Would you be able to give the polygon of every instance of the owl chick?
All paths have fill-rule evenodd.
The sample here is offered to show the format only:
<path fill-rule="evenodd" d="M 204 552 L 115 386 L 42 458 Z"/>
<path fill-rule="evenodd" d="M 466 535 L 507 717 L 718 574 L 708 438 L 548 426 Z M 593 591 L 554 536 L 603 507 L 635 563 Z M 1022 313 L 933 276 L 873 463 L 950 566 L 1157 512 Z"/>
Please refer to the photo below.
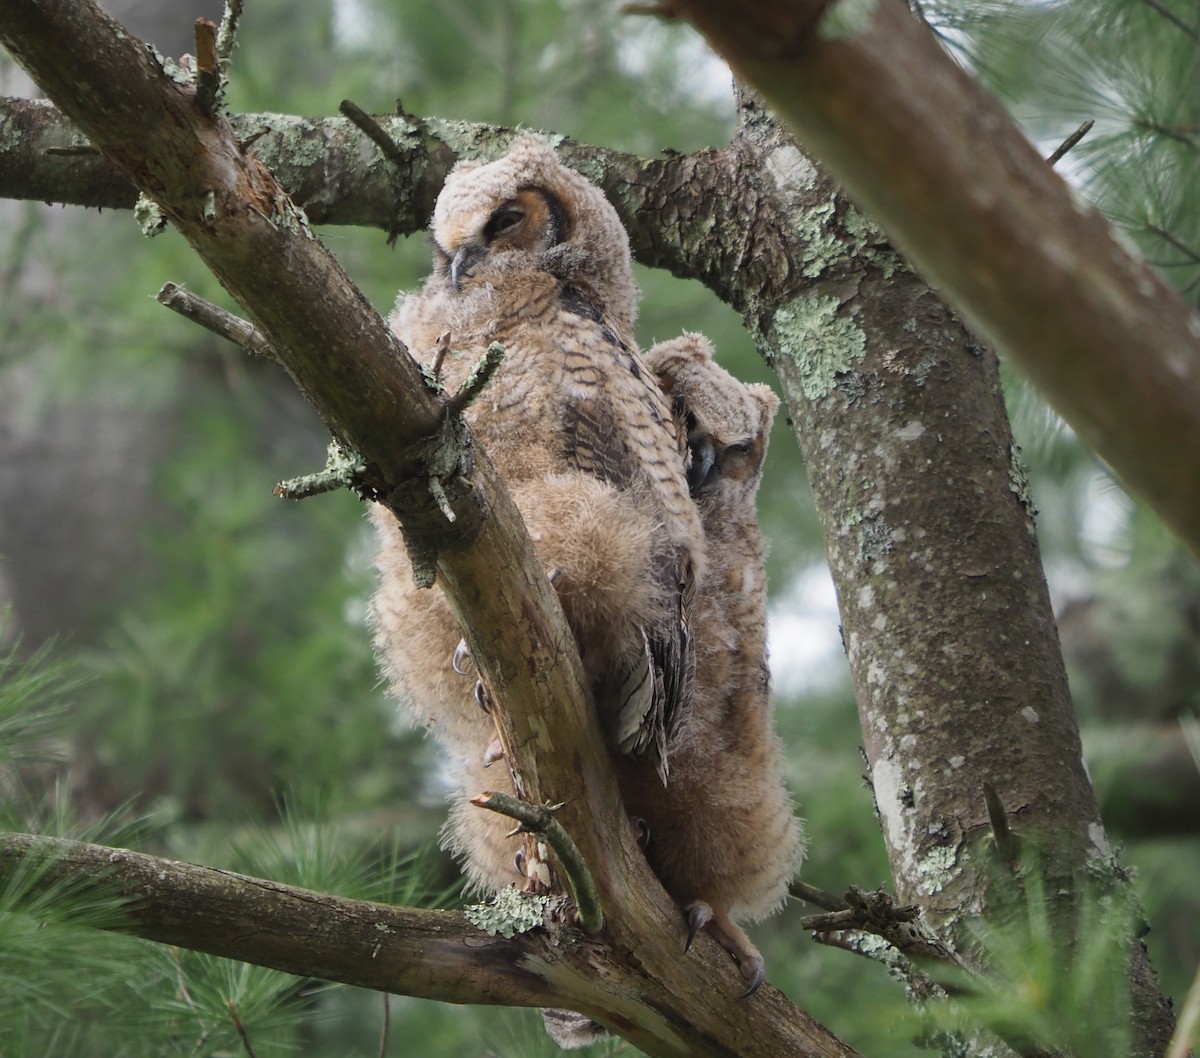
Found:
<path fill-rule="evenodd" d="M 752 991 L 764 978 L 763 958 L 738 923 L 756 921 L 780 909 L 803 856 L 803 834 L 784 783 L 781 743 L 773 728 L 766 650 L 766 593 L 763 540 L 757 520 L 756 501 L 770 429 L 779 401 L 767 385 L 744 385 L 715 363 L 708 340 L 695 333 L 650 348 L 646 357 L 688 433 L 690 487 L 701 516 L 707 546 L 707 571 L 691 608 L 697 660 L 692 707 L 685 736 L 672 754 L 669 786 L 656 788 L 638 768 L 616 762 L 626 809 L 649 824 L 648 860 L 667 890 L 686 909 L 691 937 L 703 927 L 737 959 Z"/>
<path fill-rule="evenodd" d="M 781 908 L 804 853 L 803 834 L 784 784 L 781 744 L 773 729 L 766 652 L 764 545 L 757 521 L 756 500 L 770 428 L 780 402 L 766 385 L 744 385 L 714 362 L 710 342 L 696 333 L 651 347 L 645 357 L 672 403 L 674 414 L 688 441 L 688 480 L 702 519 L 707 549 L 706 573 L 691 608 L 697 659 L 692 708 L 683 737 L 672 752 L 669 782 L 664 790 L 634 760 L 614 760 L 625 808 L 648 825 L 647 859 L 666 889 L 686 911 L 690 940 L 704 927 L 737 961 L 751 993 L 765 975 L 764 959 L 738 923 L 762 919 Z M 571 1010 L 543 1010 L 546 1031 L 566 1050 L 587 1046 L 608 1034 L 601 1025 Z"/>
<path fill-rule="evenodd" d="M 466 417 L 512 494 L 558 592 L 578 645 L 606 735 L 615 751 L 645 760 L 660 788 L 667 774 L 669 751 L 689 707 L 696 658 L 688 626 L 688 607 L 704 557 L 704 533 L 688 488 L 682 451 L 669 406 L 637 349 L 632 331 L 637 302 L 626 233 L 601 191 L 558 162 L 547 143 L 525 135 L 496 163 L 461 163 L 450 173 L 433 214 L 434 270 L 421 290 L 399 297 L 390 325 L 419 360 L 441 360 L 442 384 L 453 392 L 491 342 L 503 344 L 507 357 Z M 374 600 L 375 639 L 385 674 L 455 760 L 463 795 L 478 792 L 482 754 L 495 730 L 451 660 L 462 634 L 440 594 L 415 589 L 402 539 L 391 515 L 378 508 L 380 586 Z M 466 807 L 459 796 L 448 825 L 447 845 L 465 859 L 470 879 L 481 888 L 498 888 L 511 881 L 513 842 L 503 840 L 504 820 Z M 487 786 L 507 788 L 502 778 L 489 773 Z"/>

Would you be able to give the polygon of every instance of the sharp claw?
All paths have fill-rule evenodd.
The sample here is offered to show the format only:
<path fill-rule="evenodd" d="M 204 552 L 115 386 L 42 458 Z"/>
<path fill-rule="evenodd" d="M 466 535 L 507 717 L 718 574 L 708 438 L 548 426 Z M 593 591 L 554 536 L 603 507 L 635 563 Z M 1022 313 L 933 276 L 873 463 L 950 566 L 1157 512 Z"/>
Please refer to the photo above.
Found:
<path fill-rule="evenodd" d="M 646 820 L 640 817 L 632 816 L 630 821 L 635 831 L 635 839 L 639 847 L 644 851 L 648 846 L 650 839 L 650 827 Z"/>
<path fill-rule="evenodd" d="M 490 715 L 491 710 L 487 692 L 482 682 L 477 680 L 474 689 L 474 696 L 477 703 L 482 710 Z"/>
<path fill-rule="evenodd" d="M 713 917 L 713 913 L 708 904 L 699 901 L 685 907 L 688 923 L 688 936 L 685 945 L 685 953 L 689 950 L 697 934 Z"/>
<path fill-rule="evenodd" d="M 754 994 L 761 986 L 765 979 L 765 963 L 761 956 L 747 958 L 739 963 L 739 969 L 743 977 L 750 982 L 749 987 L 737 998 L 744 999 Z"/>
<path fill-rule="evenodd" d="M 497 738 L 492 740 L 484 754 L 483 761 L 484 767 L 489 767 L 497 761 L 505 758 L 505 753 L 499 739 Z"/>
<path fill-rule="evenodd" d="M 525 854 L 523 850 L 518 849 L 514 856 L 514 866 L 518 874 L 524 879 L 525 873 L 524 867 L 525 863 Z"/>
<path fill-rule="evenodd" d="M 547 572 L 547 577 L 551 585 L 556 585 L 562 574 L 562 570 L 557 567 L 551 567 Z"/>
<path fill-rule="evenodd" d="M 460 639 L 459 643 L 453 655 L 452 662 L 452 668 L 458 675 L 465 676 L 470 674 L 465 667 L 465 663 L 472 661 L 465 639 Z"/>

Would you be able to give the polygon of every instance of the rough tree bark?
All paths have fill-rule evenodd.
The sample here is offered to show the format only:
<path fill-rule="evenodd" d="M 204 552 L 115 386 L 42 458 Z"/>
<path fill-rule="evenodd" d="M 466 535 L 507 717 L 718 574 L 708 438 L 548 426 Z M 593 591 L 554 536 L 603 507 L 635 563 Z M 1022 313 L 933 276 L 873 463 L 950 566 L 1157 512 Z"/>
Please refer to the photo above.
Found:
<path fill-rule="evenodd" d="M 1200 473 L 1178 453 L 1200 451 L 1200 323 L 1188 305 L 1156 272 L 1119 243 L 1098 211 L 1078 201 L 997 102 L 966 75 L 903 0 L 814 0 L 801 4 L 755 2 L 734 17 L 721 0 L 671 0 L 671 11 L 690 19 L 740 76 L 758 89 L 853 199 L 884 227 L 918 270 L 1035 383 L 1080 436 L 1200 555 Z"/>
<path fill-rule="evenodd" d="M 901 897 L 925 903 L 934 924 L 953 932 L 988 902 L 977 839 L 987 831 L 981 782 L 990 781 L 1021 831 L 1054 836 L 1052 871 L 1068 885 L 1072 871 L 1088 866 L 1123 884 L 1111 860 L 1079 748 L 1023 480 L 996 381 L 995 360 L 853 209 L 837 196 L 791 139 L 749 98 L 742 99 L 739 133 L 729 149 L 652 161 L 564 142 L 561 154 L 607 190 L 628 226 L 639 259 L 703 281 L 740 312 L 783 385 L 820 507 L 881 815 Z M 311 216 L 410 232 L 423 224 L 445 171 L 458 152 L 502 149 L 506 131 L 398 117 L 384 121 L 409 169 L 403 176 L 343 122 L 243 116 L 237 128 L 270 130 L 255 144 Z M 26 153 L 14 169 L 0 150 L 0 193 L 46 194 L 85 204 L 128 205 L 131 197 L 106 164 L 87 157 Z M 614 947 L 623 935 L 619 880 L 639 870 L 640 856 L 624 848 L 607 777 L 596 775 L 566 822 L 593 864 L 602 864 Z M 512 720 L 536 738 L 595 752 L 586 709 L 563 718 L 553 696 L 578 692 L 573 671 L 552 689 L 525 685 L 517 700 L 538 703 Z M 1171 1019 L 1139 951 L 1133 973 L 1141 1022 L 1136 1053 L 1161 1054 Z M 245 260 L 227 279 L 280 349 L 308 343 L 266 308 L 280 276 L 241 279 Z M 45 105 L 7 103 L 4 136 L 67 138 L 70 129 Z M 81 80 L 109 76 L 104 65 L 63 71 L 61 83 L 43 83 L 108 154 L 106 144 L 72 96 Z M 313 387 L 358 385 L 339 358 L 375 355 L 363 342 L 334 349 L 307 380 Z M 6 14 L 0 40 L 22 31 L 27 48 L 47 31 L 44 13 L 64 5 L 0 0 L 0 12 L 38 12 L 38 22 L 21 28 Z M 534 791 L 562 790 L 557 765 L 514 752 Z M 442 552 L 441 569 L 461 591 L 482 569 L 452 556 L 488 554 L 475 546 Z M 471 641 L 489 674 L 504 687 L 506 642 Z M 328 420 L 368 453 L 375 438 L 337 406 Z M 393 387 L 394 400 L 416 402 L 419 417 L 404 439 L 424 438 L 438 410 Z M 410 472 L 404 460 L 378 458 L 379 482 L 392 484 Z M 644 919 L 669 934 L 673 910 L 659 899 Z M 331 322 L 318 340 L 335 341 L 357 309 L 339 317 L 326 302 Z M 193 191 L 193 212 L 172 217 L 186 233 L 209 188 Z M 463 605 L 467 622 L 489 619 L 481 596 Z M 222 240 L 200 230 L 201 251 L 220 258 Z M 521 613 L 519 577 L 506 597 L 510 614 Z M 659 1040 L 629 1037 L 652 1053 Z M 552 593 L 543 592 L 538 605 L 554 610 Z M 168 135 L 153 156 L 173 149 Z M 382 399 L 375 415 L 393 414 Z"/>

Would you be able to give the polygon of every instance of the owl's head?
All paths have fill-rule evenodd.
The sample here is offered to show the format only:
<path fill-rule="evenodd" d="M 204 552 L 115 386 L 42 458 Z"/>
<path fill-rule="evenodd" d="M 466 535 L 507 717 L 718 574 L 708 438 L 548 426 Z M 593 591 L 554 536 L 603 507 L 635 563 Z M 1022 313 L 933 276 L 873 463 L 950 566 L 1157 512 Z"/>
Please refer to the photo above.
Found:
<path fill-rule="evenodd" d="M 750 497 L 757 491 L 772 423 L 780 402 L 768 385 L 743 383 L 714 362 L 712 344 L 702 335 L 687 332 L 677 339 L 657 344 L 646 353 L 646 361 L 672 405 L 676 418 L 686 426 L 688 449 L 687 477 L 691 494 L 699 501 L 722 494 L 727 502 L 731 491 Z"/>
<path fill-rule="evenodd" d="M 637 295 L 632 276 L 628 238 L 616 212 L 600 191 L 579 174 L 559 163 L 552 148 L 540 138 L 526 133 L 516 138 L 505 156 L 491 163 L 461 162 L 451 171 L 436 203 L 431 227 L 435 248 L 435 269 L 456 292 L 481 282 L 498 282 L 513 270 L 534 267 L 588 287 L 610 312 L 632 314 Z"/>

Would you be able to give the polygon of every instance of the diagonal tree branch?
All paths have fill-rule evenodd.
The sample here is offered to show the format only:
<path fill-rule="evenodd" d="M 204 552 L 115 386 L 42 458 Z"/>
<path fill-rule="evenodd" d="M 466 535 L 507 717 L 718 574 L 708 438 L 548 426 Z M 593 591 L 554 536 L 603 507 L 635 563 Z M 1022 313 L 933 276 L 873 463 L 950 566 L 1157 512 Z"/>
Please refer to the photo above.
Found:
<path fill-rule="evenodd" d="M 488 685 L 507 756 L 529 800 L 563 803 L 560 817 L 591 869 L 607 925 L 603 936 L 577 952 L 595 971 L 580 988 L 552 974 L 556 999 L 609 1025 L 651 1054 L 848 1055 L 852 1052 L 777 993 L 767 990 L 742 1004 L 733 963 L 707 937 L 685 958 L 681 916 L 647 867 L 627 825 L 569 629 L 511 502 L 488 462 L 350 281 L 264 166 L 247 153 L 224 118 L 204 116 L 194 105 L 194 88 L 168 77 L 150 54 L 89 0 L 0 0 L 0 40 L 107 158 L 160 207 L 243 308 L 339 440 L 359 451 L 366 464 L 363 487 L 399 516 L 410 544 L 432 562 L 462 623 L 472 655 Z M 430 480 L 439 476 L 444 496 L 435 496 Z M 448 501 L 456 518 L 451 524 L 441 511 Z M 697 975 L 693 957 L 702 958 L 705 972 Z"/>
<path fill-rule="evenodd" d="M 1189 306 L 1156 272 L 1130 254 L 1097 211 L 1081 204 L 993 98 L 973 83 L 902 0 L 832 0 L 817 19 L 801 17 L 807 8 L 768 2 L 750 4 L 735 17 L 720 0 L 677 0 L 672 8 L 694 23 L 718 53 L 770 103 L 851 197 L 884 227 L 921 273 L 1036 384 L 1056 410 L 1176 532 L 1200 555 L 1200 477 L 1193 454 L 1200 452 L 1200 325 Z"/>

